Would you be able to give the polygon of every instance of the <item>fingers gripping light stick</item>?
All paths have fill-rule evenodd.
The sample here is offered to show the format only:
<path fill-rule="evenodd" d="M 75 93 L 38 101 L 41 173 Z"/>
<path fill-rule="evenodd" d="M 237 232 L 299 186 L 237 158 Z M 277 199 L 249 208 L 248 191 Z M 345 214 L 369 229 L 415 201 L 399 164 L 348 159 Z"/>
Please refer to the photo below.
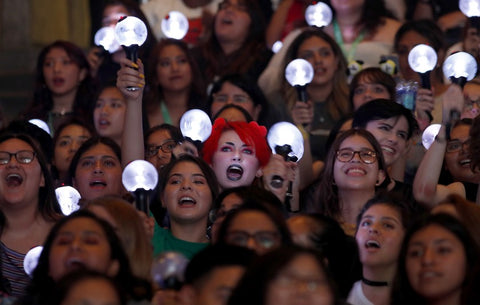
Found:
<path fill-rule="evenodd" d="M 141 45 L 146 41 L 147 37 L 147 29 L 145 23 L 137 17 L 128 16 L 126 17 L 122 17 L 118 22 L 115 27 L 115 33 L 116 39 L 125 51 L 127 58 L 136 64 L 138 57 L 138 50 Z M 140 89 L 136 87 L 128 87 L 126 90 L 135 91 Z"/>
<path fill-rule="evenodd" d="M 149 209 L 149 196 L 157 185 L 158 181 L 158 173 L 155 167 L 150 162 L 143 160 L 135 160 L 128 164 L 123 171 L 122 176 L 122 183 L 127 190 L 135 195 L 136 204 L 136 208 L 148 215 Z"/>

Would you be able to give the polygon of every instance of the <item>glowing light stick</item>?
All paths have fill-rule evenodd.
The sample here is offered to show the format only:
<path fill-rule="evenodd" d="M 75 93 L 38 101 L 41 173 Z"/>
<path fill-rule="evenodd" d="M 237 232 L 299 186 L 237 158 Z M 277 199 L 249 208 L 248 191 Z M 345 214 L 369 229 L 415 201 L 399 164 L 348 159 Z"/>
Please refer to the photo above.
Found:
<path fill-rule="evenodd" d="M 176 11 L 171 11 L 162 19 L 161 26 L 162 31 L 166 37 L 180 40 L 184 38 L 188 31 L 189 27 L 188 20 L 183 13 Z"/>
<path fill-rule="evenodd" d="M 318 2 L 308 6 L 305 12 L 305 19 L 307 23 L 311 26 L 321 27 L 325 27 L 331 23 L 333 14 L 331 8 L 326 4 L 322 2 Z"/>
<path fill-rule="evenodd" d="M 298 95 L 298 100 L 305 102 L 309 101 L 308 100 L 306 90 L 306 86 L 313 80 L 314 74 L 314 70 L 311 64 L 307 61 L 303 59 L 295 59 L 288 64 L 285 70 L 285 77 L 291 86 L 296 87 Z"/>
<path fill-rule="evenodd" d="M 210 119 L 208 115 L 204 111 L 197 109 L 191 109 L 183 114 L 180 121 L 180 129 L 184 137 L 188 137 L 194 141 L 198 141 L 203 142 L 210 136 L 212 129 L 212 124 Z"/>
<path fill-rule="evenodd" d="M 157 185 L 158 181 L 158 173 L 155 167 L 150 162 L 143 160 L 134 160 L 126 166 L 122 173 L 122 183 L 127 190 L 135 195 L 137 209 L 144 212 L 148 215 L 149 207 L 149 196 Z"/>
<path fill-rule="evenodd" d="M 112 27 L 103 27 L 97 31 L 94 37 L 94 41 L 97 46 L 101 47 L 106 51 L 112 54 L 119 50 L 120 46 L 120 45 L 116 39 L 115 34 L 115 29 Z"/>
<path fill-rule="evenodd" d="M 81 198 L 80 193 L 74 188 L 70 186 L 62 186 L 55 189 L 55 193 L 63 214 L 66 216 L 79 209 L 80 207 L 78 203 Z"/>
<path fill-rule="evenodd" d="M 188 263 L 188 259 L 182 254 L 178 252 L 171 251 L 167 251 L 162 253 L 152 264 L 152 271 L 151 271 L 153 282 L 157 284 L 160 288 L 165 289 L 173 289 L 177 290 L 181 288 L 182 284 L 184 281 L 184 272 L 186 267 Z"/>

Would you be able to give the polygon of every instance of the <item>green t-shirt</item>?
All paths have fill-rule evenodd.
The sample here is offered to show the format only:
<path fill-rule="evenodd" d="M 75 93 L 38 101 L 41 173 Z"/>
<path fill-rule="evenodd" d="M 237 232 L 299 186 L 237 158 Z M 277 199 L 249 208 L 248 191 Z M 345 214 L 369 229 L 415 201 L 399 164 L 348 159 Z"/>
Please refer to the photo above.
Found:
<path fill-rule="evenodd" d="M 181 253 L 190 259 L 197 253 L 201 250 L 205 248 L 209 243 L 198 243 L 190 242 L 176 238 L 171 234 L 170 230 L 162 228 L 155 222 L 154 234 L 152 239 L 152 243 L 154 248 L 154 257 L 158 256 L 161 253 L 167 251 L 176 251 Z"/>

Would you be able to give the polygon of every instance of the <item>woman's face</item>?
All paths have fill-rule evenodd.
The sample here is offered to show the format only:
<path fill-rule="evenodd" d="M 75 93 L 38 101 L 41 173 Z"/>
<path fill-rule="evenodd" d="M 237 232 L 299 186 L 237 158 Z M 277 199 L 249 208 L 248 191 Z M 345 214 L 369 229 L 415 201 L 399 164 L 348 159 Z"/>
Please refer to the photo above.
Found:
<path fill-rule="evenodd" d="M 308 254 L 299 254 L 282 269 L 279 273 L 267 286 L 266 299 L 265 305 L 284 305 L 295 304 L 330 305 L 334 304 L 334 296 L 326 275 L 323 269 L 312 255 Z"/>
<path fill-rule="evenodd" d="M 0 164 L 0 206 L 2 210 L 13 207 L 18 208 L 24 205 L 30 205 L 38 202 L 39 187 L 45 186 L 45 181 L 39 161 L 35 155 L 33 147 L 22 140 L 13 138 L 0 143 L 0 162 L 8 162 L 5 164 Z M 18 161 L 18 159 L 23 160 L 24 164 Z M 24 163 L 29 161 L 31 159 L 31 163 Z"/>
<path fill-rule="evenodd" d="M 402 223 L 402 217 L 398 211 L 390 206 L 385 204 L 377 204 L 370 207 L 363 215 L 360 222 L 355 236 L 357 244 L 359 250 L 360 260 L 363 266 L 374 267 L 380 266 L 389 267 L 396 266 L 401 246 L 405 233 L 405 229 Z"/>
<path fill-rule="evenodd" d="M 447 144 L 447 149 L 445 155 L 445 163 L 446 167 L 456 181 L 476 183 L 480 182 L 480 174 L 472 171 L 470 166 L 471 162 L 470 155 L 470 138 L 469 133 L 470 129 L 470 125 L 459 125 L 451 130 L 450 139 Z"/>
<path fill-rule="evenodd" d="M 234 130 L 225 130 L 219 138 L 218 146 L 216 152 L 213 154 L 211 167 L 214 171 L 219 183 L 222 188 L 230 188 L 240 186 L 247 186 L 252 183 L 257 174 L 260 175 L 259 166 L 259 162 L 255 154 L 255 148 L 244 143 Z"/>
<path fill-rule="evenodd" d="M 357 12 L 361 12 L 363 11 L 363 7 L 365 3 L 365 0 L 331 0 L 330 2 L 333 8 L 337 14 L 344 13 L 353 12 L 351 11 Z"/>
<path fill-rule="evenodd" d="M 420 78 L 419 74 L 411 69 L 408 62 L 408 55 L 412 48 L 419 44 L 425 44 L 430 45 L 430 42 L 424 37 L 418 33 L 414 31 L 408 31 L 402 36 L 398 42 L 398 48 L 397 52 L 398 56 L 400 73 L 405 80 L 410 80 L 420 82 Z"/>
<path fill-rule="evenodd" d="M 103 89 L 95 105 L 94 114 L 94 122 L 96 131 L 100 136 L 109 137 L 119 143 L 121 140 L 126 110 L 126 102 L 122 94 L 117 87 L 108 87 Z"/>
<path fill-rule="evenodd" d="M 299 47 L 297 53 L 297 57 L 307 60 L 311 64 L 314 69 L 314 77 L 311 84 L 320 85 L 331 85 L 336 71 L 337 71 L 339 62 L 337 57 L 336 57 L 332 48 L 326 41 L 319 37 L 314 36 L 305 40 Z"/>
<path fill-rule="evenodd" d="M 91 137 L 90 132 L 85 127 L 78 125 L 73 124 L 69 125 L 62 129 L 55 144 L 54 153 L 54 158 L 53 163 L 58 171 L 61 173 L 67 173 L 72 159 L 74 155 L 80 146 Z"/>
<path fill-rule="evenodd" d="M 74 187 L 78 190 L 81 195 L 82 199 L 90 200 L 101 196 L 110 195 L 119 195 L 123 194 L 124 190 L 121 179 L 122 173 L 122 169 L 121 162 L 111 148 L 104 144 L 100 143 L 93 146 L 80 157 L 75 172 L 74 183 Z"/>
<path fill-rule="evenodd" d="M 368 140 L 361 136 L 357 135 L 346 138 L 340 145 L 334 165 L 334 180 L 339 190 L 373 190 L 376 185 L 380 185 L 385 178 L 383 171 L 379 170 L 377 157 L 372 155 L 376 154 L 373 147 Z M 350 152 L 355 152 L 352 159 L 349 161 L 343 162 L 338 159 L 340 155 L 347 155 L 352 153 Z M 365 160 L 370 161 L 374 161 L 371 163 L 365 163 Z M 360 157 L 360 153 L 362 155 L 363 161 Z"/>
<path fill-rule="evenodd" d="M 243 202 L 242 198 L 235 193 L 231 193 L 224 198 L 221 204 L 219 209 L 215 212 L 215 220 L 212 225 L 212 230 L 211 228 L 213 242 L 216 242 L 218 230 L 226 217 L 227 213 L 239 207 Z"/>
<path fill-rule="evenodd" d="M 355 111 L 362 105 L 372 100 L 377 99 L 390 99 L 391 97 L 389 93 L 387 88 L 383 85 L 378 83 L 373 83 L 364 78 L 359 80 L 357 87 L 353 89 L 353 103 Z"/>
<path fill-rule="evenodd" d="M 103 12 L 102 27 L 114 27 L 117 23 L 118 21 L 121 17 L 131 15 L 128 11 L 125 6 L 118 4 L 114 4 L 112 5 L 108 5 L 105 7 Z"/>
<path fill-rule="evenodd" d="M 57 234 L 52 243 L 49 259 L 49 275 L 57 282 L 61 277 L 74 270 L 81 268 L 88 268 L 114 277 L 118 271 L 118 261 L 112 260 L 110 244 L 102 227 L 95 221 L 86 217 L 79 217 L 71 220 L 64 224 Z"/>
<path fill-rule="evenodd" d="M 281 238 L 280 233 L 275 224 L 265 212 L 250 210 L 239 212 L 234 218 L 233 218 L 226 232 L 225 241 L 226 243 L 239 246 L 246 247 L 253 250 L 260 255 L 281 246 Z"/>
<path fill-rule="evenodd" d="M 87 278 L 76 283 L 69 291 L 60 305 L 76 305 L 80 304 L 99 305 L 120 305 L 121 303 L 119 296 L 112 283 L 111 283 L 105 279 L 99 278 Z"/>
<path fill-rule="evenodd" d="M 224 82 L 219 91 L 213 94 L 213 101 L 211 107 L 211 117 L 215 117 L 215 116 L 219 111 L 223 107 L 229 104 L 233 104 L 241 107 L 246 110 L 255 121 L 258 119 L 258 116 L 261 109 L 260 105 L 255 106 L 255 105 L 248 93 L 243 90 L 235 85 L 229 82 Z"/>
<path fill-rule="evenodd" d="M 176 145 L 175 141 L 172 138 L 168 130 L 162 129 L 154 132 L 149 136 L 147 140 L 146 151 L 146 160 L 154 165 L 158 172 L 165 165 L 169 163 L 171 159 L 173 149 Z"/>
<path fill-rule="evenodd" d="M 470 82 L 466 84 L 463 90 L 464 95 L 465 99 L 464 108 L 462 113 L 461 118 L 469 118 L 473 119 L 480 114 L 480 84 Z"/>
<path fill-rule="evenodd" d="M 43 73 L 46 85 L 54 97 L 59 97 L 72 95 L 76 94 L 79 85 L 85 78 L 87 74 L 87 69 L 81 69 L 69 56 L 63 48 L 55 47 L 50 50 L 46 55 L 43 65 Z"/>
<path fill-rule="evenodd" d="M 397 117 L 393 117 L 386 119 L 373 120 L 367 123 L 365 129 L 371 133 L 376 138 L 382 149 L 382 153 L 384 157 L 387 167 L 392 166 L 400 157 L 404 156 L 407 152 L 409 142 L 408 137 L 409 127 L 407 119 L 403 116 L 399 116 Z"/>
<path fill-rule="evenodd" d="M 298 245 L 309 248 L 313 248 L 316 246 L 312 240 L 312 236 L 313 230 L 319 225 L 316 225 L 314 220 L 310 217 L 306 215 L 296 215 L 298 216 L 293 216 L 287 219 L 287 225 L 291 234 L 293 242 Z"/>
<path fill-rule="evenodd" d="M 206 222 L 213 202 L 212 194 L 206 177 L 198 165 L 192 162 L 185 161 L 176 164 L 170 172 L 167 179 L 166 186 L 161 197 L 163 206 L 168 210 L 171 220 L 178 223 Z"/>
<path fill-rule="evenodd" d="M 156 69 L 158 82 L 163 91 L 184 91 L 189 89 L 192 83 L 192 73 L 191 66 L 184 51 L 175 45 L 168 45 L 163 48 L 158 55 L 159 57 Z"/>
<path fill-rule="evenodd" d="M 241 0 L 225 0 L 220 3 L 219 8 L 215 17 L 214 32 L 220 44 L 228 43 L 231 44 L 235 44 L 239 47 L 245 42 L 249 34 L 250 25 L 252 21 L 248 12 L 248 6 Z"/>
<path fill-rule="evenodd" d="M 432 224 L 415 233 L 411 238 L 408 244 L 405 262 L 406 272 L 410 283 L 414 291 L 426 299 L 428 303 L 435 300 L 447 299 L 456 295 L 460 301 L 461 288 L 466 275 L 467 265 L 466 253 L 462 243 L 453 233 L 438 225 Z"/>

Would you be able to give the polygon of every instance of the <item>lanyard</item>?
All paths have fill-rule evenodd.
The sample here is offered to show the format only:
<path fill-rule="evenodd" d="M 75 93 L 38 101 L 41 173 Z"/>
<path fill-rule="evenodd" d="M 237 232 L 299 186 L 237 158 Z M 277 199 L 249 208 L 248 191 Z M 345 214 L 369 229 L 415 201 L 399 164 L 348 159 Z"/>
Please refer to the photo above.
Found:
<path fill-rule="evenodd" d="M 161 108 L 162 116 L 164 120 L 164 123 L 172 125 L 172 121 L 167 108 L 164 102 L 161 102 L 160 104 Z"/>
<path fill-rule="evenodd" d="M 341 31 L 336 19 L 334 19 L 333 22 L 333 26 L 335 38 L 343 53 L 346 58 L 348 63 L 352 61 L 356 51 L 358 45 L 363 39 L 365 35 L 365 31 L 363 29 L 358 35 L 353 42 L 348 52 L 345 48 Z"/>

